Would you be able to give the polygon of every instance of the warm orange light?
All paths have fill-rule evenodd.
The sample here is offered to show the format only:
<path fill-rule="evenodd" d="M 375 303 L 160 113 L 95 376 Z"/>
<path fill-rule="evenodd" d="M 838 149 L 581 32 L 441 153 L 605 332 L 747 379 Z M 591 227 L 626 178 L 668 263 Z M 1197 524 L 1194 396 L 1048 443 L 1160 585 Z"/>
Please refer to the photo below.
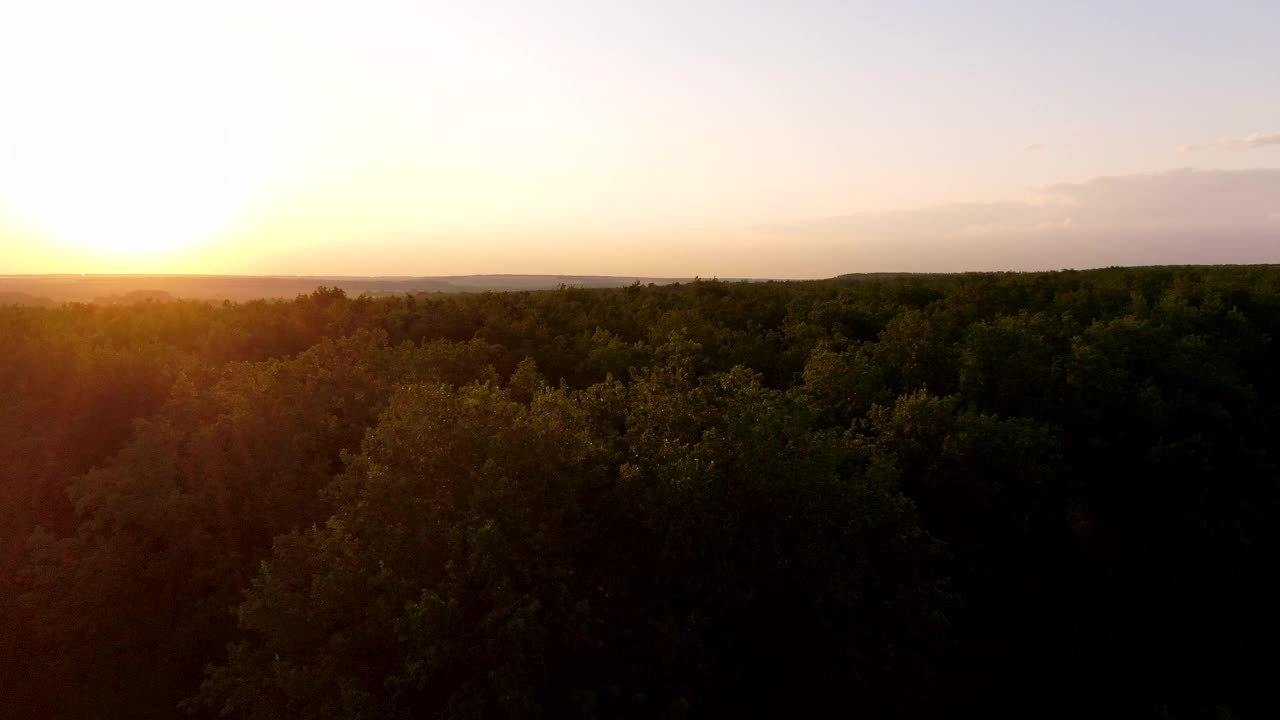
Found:
<path fill-rule="evenodd" d="M 261 71 L 250 66 L 212 25 L 190 22 L 167 26 L 164 35 L 122 14 L 94 16 L 92 6 L 79 5 L 77 21 L 60 23 L 54 16 L 26 18 L 31 24 L 50 23 L 49 33 L 0 33 L 5 49 L 0 52 L 0 89 L 6 105 L 0 121 L 0 199 L 17 220 L 106 264 L 143 267 L 158 259 L 169 260 L 233 222 L 259 197 L 273 168 L 272 99 L 261 81 Z"/>

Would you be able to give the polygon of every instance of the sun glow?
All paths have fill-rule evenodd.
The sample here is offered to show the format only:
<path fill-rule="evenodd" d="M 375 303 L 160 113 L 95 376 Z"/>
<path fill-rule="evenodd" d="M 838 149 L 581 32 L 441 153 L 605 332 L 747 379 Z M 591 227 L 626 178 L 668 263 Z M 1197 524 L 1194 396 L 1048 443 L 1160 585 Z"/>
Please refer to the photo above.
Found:
<path fill-rule="evenodd" d="M 163 6 L 146 6 L 146 24 L 114 4 L 33 3 L 18 22 L 7 22 L 0 31 L 0 93 L 6 110 L 0 114 L 0 205 L 38 235 L 67 247 L 93 267 L 150 269 L 158 260 L 172 260 L 236 222 L 264 193 L 276 168 L 274 99 L 264 79 L 264 68 L 250 63 L 222 27 L 208 18 L 164 12 Z"/>

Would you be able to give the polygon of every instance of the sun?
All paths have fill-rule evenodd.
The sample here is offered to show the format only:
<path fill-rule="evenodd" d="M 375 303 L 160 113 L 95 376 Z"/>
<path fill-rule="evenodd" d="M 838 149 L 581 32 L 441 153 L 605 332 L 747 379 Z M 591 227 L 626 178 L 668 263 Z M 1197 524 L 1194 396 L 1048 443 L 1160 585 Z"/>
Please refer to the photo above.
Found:
<path fill-rule="evenodd" d="M 92 18 L 95 4 L 76 4 L 81 22 L 60 24 L 57 17 L 24 15 L 0 32 L 0 94 L 5 110 L 0 115 L 0 203 L 44 236 L 70 245 L 86 258 L 118 266 L 142 266 L 178 256 L 234 223 L 260 196 L 272 171 L 272 96 L 262 83 L 262 68 L 253 68 L 212 25 L 165 13 L 161 4 Z M 137 22 L 141 11 L 149 22 Z"/>

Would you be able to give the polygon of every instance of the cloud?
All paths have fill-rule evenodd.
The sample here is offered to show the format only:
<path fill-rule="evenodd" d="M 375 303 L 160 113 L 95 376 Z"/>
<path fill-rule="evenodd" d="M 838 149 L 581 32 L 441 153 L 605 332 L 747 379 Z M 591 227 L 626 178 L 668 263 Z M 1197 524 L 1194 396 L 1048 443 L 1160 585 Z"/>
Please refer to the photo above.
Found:
<path fill-rule="evenodd" d="M 1270 133 L 1255 133 L 1239 138 L 1222 138 L 1212 143 L 1204 144 L 1190 144 L 1178 146 L 1177 150 L 1181 155 L 1206 150 L 1216 150 L 1220 151 L 1249 149 L 1263 147 L 1271 145 L 1280 145 L 1280 132 L 1272 132 Z"/>
<path fill-rule="evenodd" d="M 1043 143 L 1031 143 L 1029 144 L 1025 145 L 1021 148 L 1025 152 L 1036 152 L 1042 150 L 1046 147 Z"/>
<path fill-rule="evenodd" d="M 1280 225 L 1275 219 L 1280 200 L 1280 168 L 1231 171 L 1180 170 L 1059 183 L 1035 189 L 1035 198 L 1026 202 L 951 205 L 937 208 L 868 213 L 804 220 L 756 229 L 774 238 L 785 238 L 798 252 L 813 253 L 830 266 L 831 273 L 897 270 L 919 271 L 1024 270 L 1121 265 L 1280 262 Z"/>

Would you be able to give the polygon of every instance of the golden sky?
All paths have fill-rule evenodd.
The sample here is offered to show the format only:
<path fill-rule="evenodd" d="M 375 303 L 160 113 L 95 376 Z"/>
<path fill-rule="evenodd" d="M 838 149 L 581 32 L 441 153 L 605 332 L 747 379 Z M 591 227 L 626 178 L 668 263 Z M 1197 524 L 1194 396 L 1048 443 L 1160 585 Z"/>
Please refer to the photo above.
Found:
<path fill-rule="evenodd" d="M 462 4 L 416 0 L 199 2 L 44 0 L 0 7 L 0 273 L 161 272 L 377 275 L 428 275 L 499 272 L 742 277 L 812 277 L 873 270 L 1030 269 L 1124 262 L 1279 261 L 1280 186 L 1266 169 L 1280 162 L 1280 97 L 1267 89 L 1280 55 L 1270 35 L 1280 11 L 1256 2 L 1225 14 L 1201 5 L 1172 3 L 1107 11 L 1104 3 L 986 5 L 961 12 L 949 3 L 668 1 L 478 0 Z M 1190 239 L 1162 245 L 1151 233 L 1188 227 L 1228 236 L 1216 255 Z M 1188 205 L 1203 212 L 1177 226 L 1160 223 Z M 1145 203 L 1117 200 L 1123 190 Z"/>

